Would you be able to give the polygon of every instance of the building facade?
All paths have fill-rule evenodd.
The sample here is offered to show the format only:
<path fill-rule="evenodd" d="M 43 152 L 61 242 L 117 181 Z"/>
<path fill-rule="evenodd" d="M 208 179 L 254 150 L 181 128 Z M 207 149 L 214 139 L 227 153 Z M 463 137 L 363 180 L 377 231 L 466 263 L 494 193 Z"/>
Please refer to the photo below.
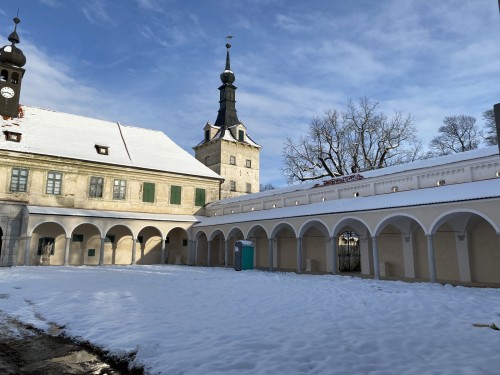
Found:
<path fill-rule="evenodd" d="M 234 197 L 259 192 L 260 181 L 259 176 L 259 156 L 261 147 L 251 139 L 244 124 L 240 122 L 237 115 L 235 93 L 237 88 L 233 84 L 235 80 L 235 76 L 230 67 L 230 59 L 229 50 L 231 46 L 228 42 L 227 47 L 225 70 L 219 75 L 223 85 L 219 86 L 220 96 L 220 106 L 217 118 L 214 125 L 207 123 L 203 129 L 204 133 L 204 139 L 194 147 L 195 158 L 223 177 L 224 181 L 221 187 L 221 198 Z"/>

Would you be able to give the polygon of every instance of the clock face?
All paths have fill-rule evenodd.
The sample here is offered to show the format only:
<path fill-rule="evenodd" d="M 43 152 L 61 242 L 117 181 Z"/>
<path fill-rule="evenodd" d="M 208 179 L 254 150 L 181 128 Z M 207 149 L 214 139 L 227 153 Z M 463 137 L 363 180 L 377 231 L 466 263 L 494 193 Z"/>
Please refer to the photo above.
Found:
<path fill-rule="evenodd" d="M 3 87 L 0 91 L 0 93 L 3 97 L 8 99 L 13 97 L 15 94 L 14 90 L 12 88 L 8 87 Z"/>

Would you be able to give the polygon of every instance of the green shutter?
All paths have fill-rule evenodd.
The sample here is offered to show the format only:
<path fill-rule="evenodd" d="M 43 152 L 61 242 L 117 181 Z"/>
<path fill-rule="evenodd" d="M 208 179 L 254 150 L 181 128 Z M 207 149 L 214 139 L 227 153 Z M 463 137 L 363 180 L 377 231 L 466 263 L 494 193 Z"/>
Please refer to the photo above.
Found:
<path fill-rule="evenodd" d="M 143 202 L 147 202 L 154 203 L 155 197 L 155 185 L 154 183 L 150 183 L 144 182 L 143 185 Z"/>
<path fill-rule="evenodd" d="M 204 206 L 205 204 L 205 189 L 197 188 L 196 187 L 195 194 L 195 206 Z"/>
<path fill-rule="evenodd" d="M 170 204 L 175 204 L 180 205 L 181 203 L 181 191 L 182 191 L 180 186 L 176 186 L 172 185 L 171 187 Z"/>

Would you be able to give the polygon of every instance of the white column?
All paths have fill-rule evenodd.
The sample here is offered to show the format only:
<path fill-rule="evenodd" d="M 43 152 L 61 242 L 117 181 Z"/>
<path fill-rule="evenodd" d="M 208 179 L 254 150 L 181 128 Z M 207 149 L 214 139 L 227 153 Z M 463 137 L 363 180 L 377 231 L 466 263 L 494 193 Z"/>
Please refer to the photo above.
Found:
<path fill-rule="evenodd" d="M 333 274 L 337 274 L 338 270 L 338 256 L 337 251 L 338 241 L 338 237 L 336 236 L 332 236 L 334 237 L 330 237 L 329 242 L 330 240 L 331 258 L 331 273 Z"/>
<path fill-rule="evenodd" d="M 166 256 L 166 240 L 162 238 L 161 255 L 161 261 L 160 259 L 161 264 L 165 264 Z"/>
<path fill-rule="evenodd" d="M 224 265 L 227 269 L 228 266 L 229 254 L 229 242 L 228 240 L 224 240 Z"/>
<path fill-rule="evenodd" d="M 471 275 L 469 254 L 469 250 L 467 232 L 462 235 L 455 235 L 456 245 L 459 274 L 460 281 L 467 282 L 471 282 Z"/>
<path fill-rule="evenodd" d="M 405 277 L 410 278 L 415 278 L 415 262 L 414 258 L 413 239 L 413 235 L 411 232 L 408 236 L 402 235 L 403 254 L 404 268 Z"/>
<path fill-rule="evenodd" d="M 270 238 L 268 240 L 268 257 L 269 271 L 272 271 L 273 269 L 273 240 L 274 239 Z"/>
<path fill-rule="evenodd" d="M 133 238 L 132 250 L 131 259 L 131 265 L 135 265 L 136 263 L 136 251 L 137 239 L 135 238 Z"/>
<path fill-rule="evenodd" d="M 368 237 L 359 237 L 360 245 L 360 253 L 361 273 L 364 274 L 369 275 L 370 273 L 369 252 L 369 244 Z"/>
<path fill-rule="evenodd" d="M 195 241 L 194 244 L 194 266 L 197 266 L 198 264 L 198 241 Z"/>
<path fill-rule="evenodd" d="M 100 246 L 99 257 L 99 263 L 98 263 L 101 267 L 104 263 L 104 250 L 105 238 L 101 238 Z"/>
<path fill-rule="evenodd" d="M 67 266 L 69 265 L 69 257 L 71 241 L 71 237 L 66 237 L 65 248 L 64 261 L 64 265 Z"/>
<path fill-rule="evenodd" d="M 273 238 L 273 269 L 278 269 L 278 240 L 277 238 Z"/>
<path fill-rule="evenodd" d="M 24 261 L 24 265 L 29 266 L 30 264 L 30 253 L 31 241 L 32 237 L 30 236 L 25 238 L 25 248 Z M 4 236 L 4 242 L 2 245 L 2 251 L 4 251 L 6 249 L 3 247 L 6 243 L 5 238 Z"/>
<path fill-rule="evenodd" d="M 429 277 L 431 282 L 434 283 L 437 281 L 436 272 L 436 268 L 434 251 L 433 240 L 433 236 L 431 235 L 427 235 L 428 260 L 429 268 Z"/>
<path fill-rule="evenodd" d="M 372 249 L 373 259 L 374 273 L 375 279 L 380 279 L 379 257 L 378 250 L 378 245 L 377 236 L 372 236 Z"/>
<path fill-rule="evenodd" d="M 301 274 L 300 273 L 302 272 L 302 239 L 303 238 L 300 237 L 296 238 L 296 253 L 297 261 L 296 259 L 297 265 L 296 263 L 297 269 L 297 273 Z"/>
<path fill-rule="evenodd" d="M 254 245 L 253 260 L 253 268 L 255 269 L 257 265 L 257 237 L 254 236 L 252 240 L 252 241 Z"/>
<path fill-rule="evenodd" d="M 188 256 L 187 265 L 193 265 L 193 259 L 195 258 L 194 253 L 195 249 L 197 246 L 197 241 L 193 240 L 188 240 Z"/>
<path fill-rule="evenodd" d="M 210 267 L 211 265 L 211 241 L 207 239 L 207 266 Z"/>

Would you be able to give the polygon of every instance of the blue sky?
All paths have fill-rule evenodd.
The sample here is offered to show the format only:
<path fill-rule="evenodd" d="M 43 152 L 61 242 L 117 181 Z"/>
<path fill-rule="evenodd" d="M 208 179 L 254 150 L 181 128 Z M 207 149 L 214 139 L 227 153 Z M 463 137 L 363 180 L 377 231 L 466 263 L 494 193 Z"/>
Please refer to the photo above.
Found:
<path fill-rule="evenodd" d="M 463 114 L 475 116 L 482 125 L 481 113 L 500 101 L 500 17 L 497 0 L 308 0 L 191 0 L 7 0 L 0 5 L 0 44 L 8 44 L 7 37 L 13 27 L 12 20 L 19 6 L 21 22 L 18 31 L 27 61 L 21 103 L 161 130 L 188 151 L 203 138 L 202 129 L 206 121 L 215 122 L 218 109 L 220 74 L 224 68 L 226 35 L 232 33 L 231 66 L 236 76 L 238 114 L 253 139 L 263 146 L 261 154 L 261 182 L 282 186 L 285 182 L 280 173 L 282 142 L 287 137 L 295 138 L 306 131 L 310 119 L 332 108 L 342 109 L 348 100 L 366 96 L 378 102 L 387 114 L 399 111 L 412 114 L 421 139 L 426 143 L 435 135 L 445 116 Z"/>

